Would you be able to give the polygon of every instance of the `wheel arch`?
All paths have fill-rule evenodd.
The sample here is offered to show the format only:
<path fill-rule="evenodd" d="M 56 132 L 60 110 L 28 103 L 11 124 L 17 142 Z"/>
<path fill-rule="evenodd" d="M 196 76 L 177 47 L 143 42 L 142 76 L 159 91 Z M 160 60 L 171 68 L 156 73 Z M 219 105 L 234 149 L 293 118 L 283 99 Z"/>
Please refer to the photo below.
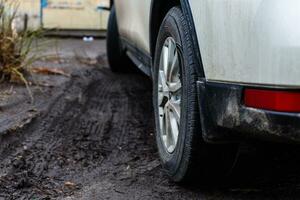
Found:
<path fill-rule="evenodd" d="M 150 49 L 151 57 L 154 58 L 154 56 L 158 34 L 159 32 L 159 30 L 163 20 L 170 9 L 175 6 L 179 6 L 180 4 L 180 0 L 174 0 L 176 1 L 168 0 L 152 0 L 151 4 L 150 19 L 150 41 Z"/>
<path fill-rule="evenodd" d="M 150 54 L 153 60 L 155 52 L 156 46 L 156 42 L 161 24 L 168 11 L 173 7 L 176 6 L 180 6 L 189 24 L 190 31 L 192 36 L 193 48 L 197 57 L 197 59 L 199 63 L 196 64 L 200 67 L 198 67 L 197 72 L 199 77 L 204 78 L 205 76 L 204 70 L 203 68 L 199 45 L 197 36 L 194 22 L 192 12 L 190 7 L 189 0 L 152 0 L 151 4 L 150 19 L 150 30 L 150 40 L 149 38 L 150 44 Z"/>

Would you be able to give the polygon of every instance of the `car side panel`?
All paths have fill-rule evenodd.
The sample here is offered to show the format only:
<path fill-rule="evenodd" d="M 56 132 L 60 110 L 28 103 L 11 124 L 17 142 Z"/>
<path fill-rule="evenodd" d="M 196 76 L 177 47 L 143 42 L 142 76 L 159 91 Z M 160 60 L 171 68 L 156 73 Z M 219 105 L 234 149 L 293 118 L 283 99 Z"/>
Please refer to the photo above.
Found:
<path fill-rule="evenodd" d="M 149 27 L 150 20 L 151 0 L 115 0 L 115 5 L 117 13 L 117 17 L 120 35 L 141 50 L 145 52 L 150 54 L 150 42 L 149 36 L 150 32 Z"/>
<path fill-rule="evenodd" d="M 244 83 L 283 86 L 286 87 L 300 87 L 300 28 L 299 24 L 300 20 L 300 1 L 296 0 L 191 0 L 189 1 L 193 16 L 201 53 L 206 78 L 211 81 Z"/>

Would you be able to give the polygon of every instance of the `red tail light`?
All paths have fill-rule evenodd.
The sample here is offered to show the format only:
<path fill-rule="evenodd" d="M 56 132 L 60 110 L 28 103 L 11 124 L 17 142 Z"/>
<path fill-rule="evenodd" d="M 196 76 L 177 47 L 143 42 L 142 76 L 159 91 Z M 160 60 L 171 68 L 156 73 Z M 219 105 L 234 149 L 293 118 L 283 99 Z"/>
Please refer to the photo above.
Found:
<path fill-rule="evenodd" d="M 247 89 L 246 89 L 244 93 L 244 102 L 247 107 L 251 107 L 261 109 L 276 111 L 283 112 L 300 112 L 300 92 L 287 91 L 273 90 L 248 89 Z"/>

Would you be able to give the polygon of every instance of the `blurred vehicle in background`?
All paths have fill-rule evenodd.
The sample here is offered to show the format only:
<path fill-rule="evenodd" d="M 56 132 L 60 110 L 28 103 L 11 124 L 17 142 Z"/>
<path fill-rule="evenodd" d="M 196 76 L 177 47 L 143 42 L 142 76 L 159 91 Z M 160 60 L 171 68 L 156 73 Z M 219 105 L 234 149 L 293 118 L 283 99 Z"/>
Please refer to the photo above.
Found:
<path fill-rule="evenodd" d="M 236 158 L 239 142 L 248 138 L 270 140 L 280 142 L 300 142 L 300 136 L 300 31 L 298 24 L 300 17 L 300 1 L 290 0 L 283 1 L 277 0 L 241 1 L 219 0 L 176 0 L 172 1 L 150 0 L 112 0 L 111 5 L 111 10 L 108 28 L 107 49 L 110 66 L 113 72 L 126 72 L 131 70 L 130 61 L 153 79 L 153 99 L 156 123 L 156 135 L 159 154 L 164 168 L 169 176 L 175 181 L 179 182 L 197 178 L 202 182 L 212 181 L 223 177 L 231 170 Z"/>

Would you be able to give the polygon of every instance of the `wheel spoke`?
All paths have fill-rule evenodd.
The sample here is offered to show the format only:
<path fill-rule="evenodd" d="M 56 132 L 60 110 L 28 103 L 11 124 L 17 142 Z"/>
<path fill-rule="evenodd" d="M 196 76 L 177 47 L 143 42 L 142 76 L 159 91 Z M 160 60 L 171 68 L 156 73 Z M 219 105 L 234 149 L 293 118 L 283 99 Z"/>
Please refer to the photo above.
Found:
<path fill-rule="evenodd" d="M 168 92 L 169 91 L 167 83 L 166 78 L 164 71 L 159 70 L 161 71 L 159 71 L 159 75 L 160 83 L 161 83 L 163 92 Z"/>
<path fill-rule="evenodd" d="M 172 110 L 169 103 L 167 103 L 165 109 L 166 123 L 165 121 L 166 127 L 166 138 L 165 136 L 166 141 L 166 145 L 168 149 L 169 152 L 173 152 L 176 146 L 178 138 L 179 130 L 179 125 L 177 122 L 176 115 Z"/>
<path fill-rule="evenodd" d="M 162 87 L 164 86 L 160 85 L 158 86 L 160 91 L 158 93 L 158 105 L 161 106 L 162 106 L 164 98 L 164 95 Z"/>
<path fill-rule="evenodd" d="M 172 145 L 174 145 L 175 146 L 178 139 L 179 130 L 179 126 L 178 124 L 175 116 L 174 113 L 170 112 L 169 114 L 170 122 L 170 127 L 171 129 L 170 134 L 172 138 L 172 143 L 171 141 Z"/>
<path fill-rule="evenodd" d="M 172 77 L 176 76 L 179 72 L 179 66 L 178 53 L 175 53 L 174 58 L 173 56 L 172 62 L 169 69 L 168 74 L 168 79 L 166 80 L 172 81 Z"/>
<path fill-rule="evenodd" d="M 161 107 L 160 106 L 158 111 L 159 113 L 159 121 L 161 126 L 160 127 L 161 130 L 159 130 L 163 133 L 164 132 L 163 127 L 165 127 L 164 122 L 165 124 L 164 117 L 165 117 L 164 112 L 164 108 Z"/>
<path fill-rule="evenodd" d="M 169 65 L 169 51 L 168 46 L 164 46 L 162 52 L 163 50 L 162 54 L 163 64 L 163 70 L 165 73 L 165 77 L 167 74 L 167 73 Z"/>
<path fill-rule="evenodd" d="M 164 110 L 164 127 L 165 131 L 164 129 L 165 142 L 168 147 L 170 140 L 169 133 L 170 135 L 170 123 L 169 112 L 167 106 L 166 106 Z"/>
<path fill-rule="evenodd" d="M 169 70 L 170 70 L 173 63 L 176 52 L 176 46 L 175 42 L 171 39 L 169 39 L 168 44 L 168 66 Z"/>
<path fill-rule="evenodd" d="M 167 102 L 168 106 L 174 115 L 174 117 L 175 117 L 178 124 L 180 123 L 180 109 L 181 111 L 180 106 L 181 100 L 169 100 L 168 104 Z"/>
<path fill-rule="evenodd" d="M 177 92 L 182 88 L 182 85 L 180 80 L 178 80 L 175 82 L 168 83 L 168 86 L 170 87 L 168 87 L 170 92 L 176 93 Z"/>

